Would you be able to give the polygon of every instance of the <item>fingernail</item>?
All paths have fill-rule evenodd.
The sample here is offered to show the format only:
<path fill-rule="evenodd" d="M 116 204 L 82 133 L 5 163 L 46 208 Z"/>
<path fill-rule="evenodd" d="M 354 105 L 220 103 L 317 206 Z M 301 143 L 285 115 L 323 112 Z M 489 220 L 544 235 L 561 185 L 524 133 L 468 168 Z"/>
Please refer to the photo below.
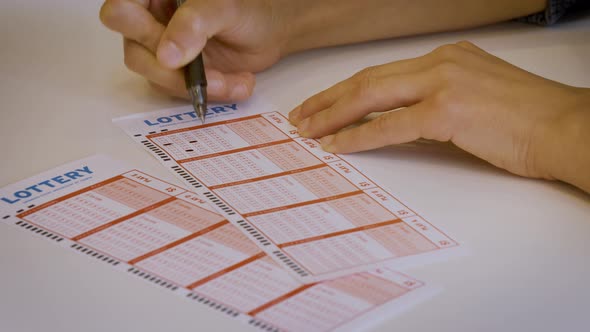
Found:
<path fill-rule="evenodd" d="M 323 149 L 328 152 L 332 152 L 332 148 L 331 143 L 333 142 L 334 138 L 335 135 L 328 135 L 330 136 L 326 136 L 320 139 L 320 142 Z"/>
<path fill-rule="evenodd" d="M 175 43 L 171 41 L 164 41 L 158 50 L 158 59 L 163 62 L 163 64 L 169 67 L 178 67 L 181 63 L 183 55 L 181 51 Z"/>
<path fill-rule="evenodd" d="M 240 84 L 236 86 L 235 86 L 231 92 L 230 97 L 230 99 L 234 100 L 247 98 L 249 94 L 248 89 L 244 84 Z"/>
<path fill-rule="evenodd" d="M 210 76 L 206 78 L 208 79 L 207 86 L 208 90 L 213 94 L 222 94 L 224 89 L 224 83 L 222 79 L 212 79 Z"/>
<path fill-rule="evenodd" d="M 298 131 L 301 137 L 306 137 L 310 135 L 306 132 L 309 126 L 310 119 L 308 117 L 298 124 Z"/>
<path fill-rule="evenodd" d="M 298 125 L 296 124 L 300 121 L 301 105 L 300 105 L 297 107 L 289 113 L 289 121 L 294 125 Z"/>

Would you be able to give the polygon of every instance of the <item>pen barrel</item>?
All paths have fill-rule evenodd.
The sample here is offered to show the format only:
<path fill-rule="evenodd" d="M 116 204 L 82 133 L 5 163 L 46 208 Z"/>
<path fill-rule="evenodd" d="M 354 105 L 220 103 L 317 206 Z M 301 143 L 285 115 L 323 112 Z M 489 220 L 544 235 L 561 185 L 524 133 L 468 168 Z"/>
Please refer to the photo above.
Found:
<path fill-rule="evenodd" d="M 195 60 L 190 63 L 184 67 L 186 88 L 190 89 L 197 86 L 205 87 L 207 86 L 207 82 L 204 67 L 203 61 L 202 54 L 200 54 Z"/>

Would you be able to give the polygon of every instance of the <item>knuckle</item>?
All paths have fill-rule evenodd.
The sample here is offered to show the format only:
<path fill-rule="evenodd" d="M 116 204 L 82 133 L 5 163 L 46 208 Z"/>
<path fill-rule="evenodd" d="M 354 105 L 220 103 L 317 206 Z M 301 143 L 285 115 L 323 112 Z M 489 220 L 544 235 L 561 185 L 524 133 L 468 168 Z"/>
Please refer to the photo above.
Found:
<path fill-rule="evenodd" d="M 190 28 L 187 30 L 193 32 L 197 32 L 201 31 L 203 27 L 203 23 L 202 18 L 198 10 L 190 6 L 186 6 L 180 8 L 175 15 L 179 24 L 181 29 L 186 30 L 186 28 Z"/>
<path fill-rule="evenodd" d="M 483 56 L 488 55 L 488 53 L 484 51 L 484 50 L 473 43 L 469 41 L 465 40 L 461 40 L 463 41 L 460 41 L 456 44 L 464 50 L 463 54 L 465 54 L 465 56 L 475 57 L 479 57 Z"/>
<path fill-rule="evenodd" d="M 434 69 L 436 75 L 440 80 L 444 82 L 448 85 L 452 85 L 453 82 L 458 78 L 462 71 L 461 67 L 458 63 L 450 61 L 444 61 L 435 66 Z"/>
<path fill-rule="evenodd" d="M 195 27 L 199 25 L 198 15 L 194 9 L 186 5 L 181 7 L 175 11 L 171 20 L 166 30 L 166 38 L 171 40 L 180 46 L 184 46 L 184 42 L 189 38 L 184 37 L 194 33 Z"/>
<path fill-rule="evenodd" d="M 374 94 L 379 83 L 378 79 L 375 75 L 367 74 L 360 79 L 357 84 L 356 95 L 360 98 L 371 98 Z"/>
<path fill-rule="evenodd" d="M 377 69 L 375 66 L 371 66 L 363 69 L 353 75 L 353 79 L 357 81 L 361 81 L 372 77 L 375 77 L 375 73 Z"/>
<path fill-rule="evenodd" d="M 459 46 L 455 44 L 448 44 L 437 47 L 432 53 L 432 54 L 441 60 L 453 60 L 457 58 L 462 52 L 462 48 Z"/>
<path fill-rule="evenodd" d="M 166 38 L 172 41 L 182 49 L 187 50 L 192 48 L 199 44 L 204 44 L 208 38 L 205 33 L 206 29 L 206 23 L 198 10 L 189 6 L 182 7 L 176 12 L 166 33 Z"/>
<path fill-rule="evenodd" d="M 467 40 L 462 40 L 458 42 L 457 41 L 456 45 L 468 48 L 476 48 L 476 45 L 471 42 Z"/>

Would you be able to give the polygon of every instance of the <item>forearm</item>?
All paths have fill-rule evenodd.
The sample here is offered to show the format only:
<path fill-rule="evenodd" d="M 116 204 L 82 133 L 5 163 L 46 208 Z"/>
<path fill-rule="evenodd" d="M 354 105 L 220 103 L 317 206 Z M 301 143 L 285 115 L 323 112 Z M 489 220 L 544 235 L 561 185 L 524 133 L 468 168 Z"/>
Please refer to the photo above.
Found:
<path fill-rule="evenodd" d="M 287 54 L 308 49 L 380 39 L 468 28 L 517 18 L 544 10 L 547 0 L 450 0 L 446 1 L 436 0 L 275 0 L 269 0 L 286 19 L 289 29 L 288 41 L 283 53 Z"/>

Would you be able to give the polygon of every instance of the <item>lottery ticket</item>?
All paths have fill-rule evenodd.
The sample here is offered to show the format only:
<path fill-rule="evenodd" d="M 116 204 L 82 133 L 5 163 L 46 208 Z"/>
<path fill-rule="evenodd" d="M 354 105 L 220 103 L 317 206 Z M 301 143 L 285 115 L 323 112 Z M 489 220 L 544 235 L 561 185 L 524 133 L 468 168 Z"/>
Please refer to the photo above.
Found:
<path fill-rule="evenodd" d="M 67 249 L 101 262 L 137 278 L 166 289 L 193 302 L 202 304 L 253 327 L 268 331 L 301 331 L 356 330 L 368 327 L 392 316 L 433 295 L 436 289 L 387 267 L 323 282 L 304 284 L 294 278 L 222 215 L 214 211 L 207 202 L 195 193 L 163 181 L 104 156 L 95 156 L 62 166 L 36 176 L 5 187 L 0 190 L 0 219 L 3 223 L 15 226 L 36 236 L 47 239 Z"/>
<path fill-rule="evenodd" d="M 233 105 L 212 106 L 206 125 L 196 123 L 189 110 L 178 109 L 136 115 L 113 120 L 138 143 L 195 191 L 205 198 L 232 223 L 237 226 L 279 264 L 305 283 L 331 279 L 381 266 L 400 268 L 421 264 L 459 254 L 461 248 L 457 242 L 395 198 L 392 194 L 370 178 L 342 156 L 324 152 L 316 140 L 301 137 L 282 114 L 273 111 L 257 113 L 258 107 Z"/>

